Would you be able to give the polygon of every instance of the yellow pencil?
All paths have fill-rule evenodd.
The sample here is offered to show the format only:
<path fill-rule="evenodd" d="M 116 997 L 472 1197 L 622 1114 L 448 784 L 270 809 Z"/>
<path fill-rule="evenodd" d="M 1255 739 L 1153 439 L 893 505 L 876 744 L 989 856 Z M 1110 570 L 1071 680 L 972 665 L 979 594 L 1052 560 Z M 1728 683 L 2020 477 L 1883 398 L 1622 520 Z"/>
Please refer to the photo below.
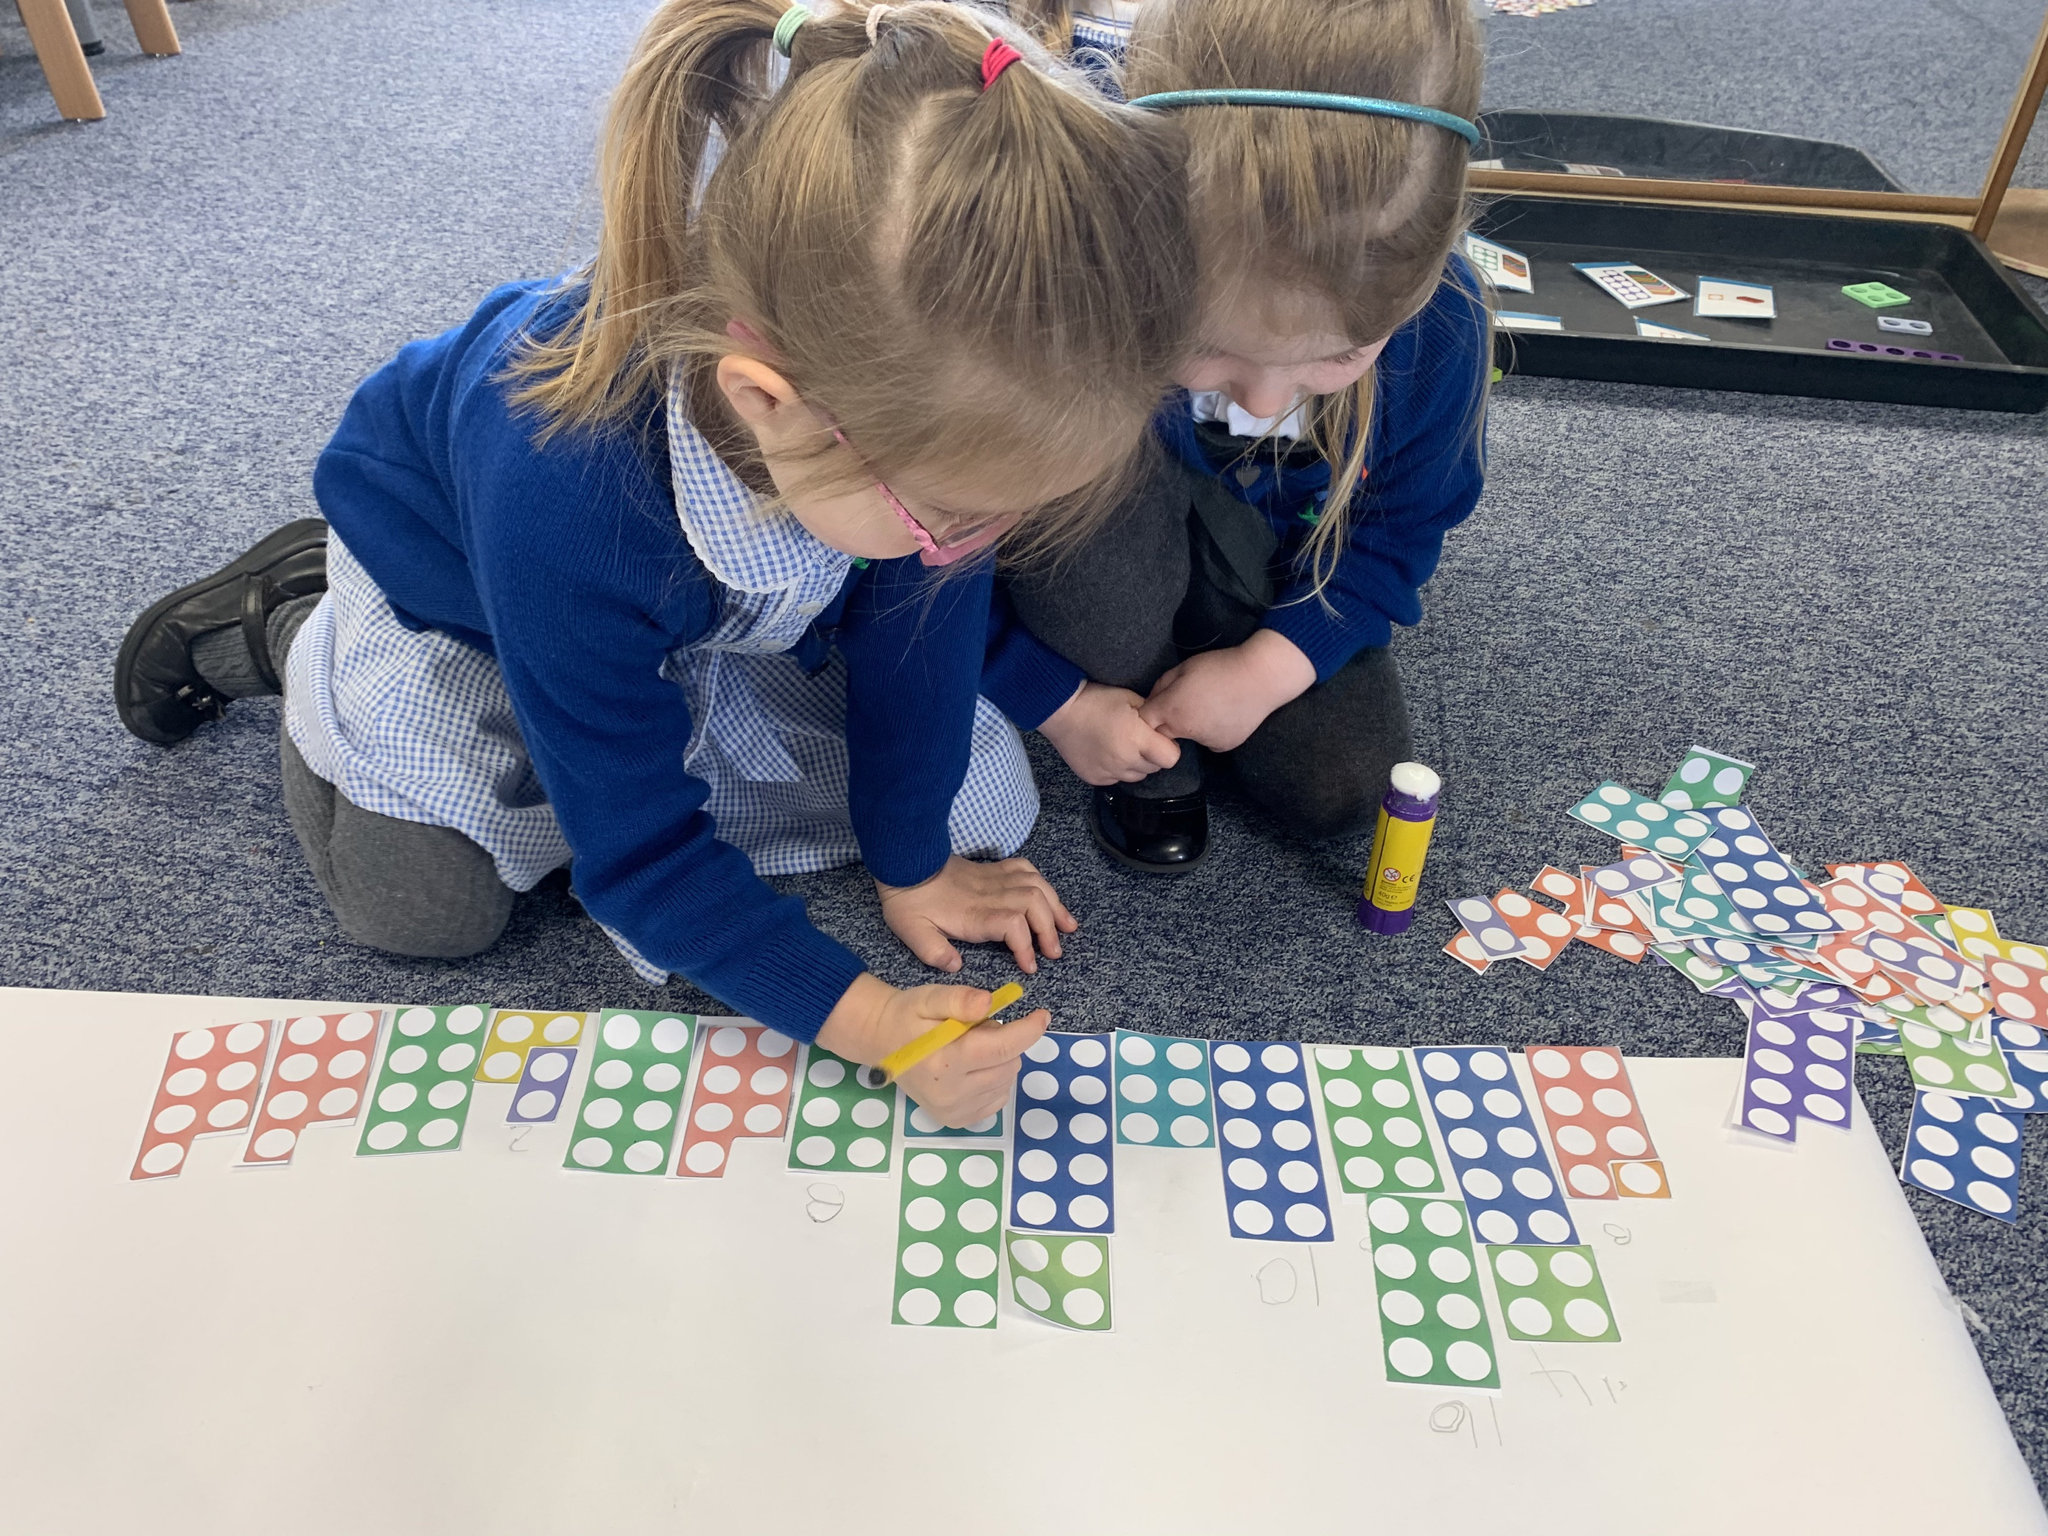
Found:
<path fill-rule="evenodd" d="M 883 1058 L 878 1065 L 889 1081 L 893 1081 L 935 1052 L 966 1034 L 976 1024 L 948 1018 Z M 999 1012 L 1020 1000 L 1024 994 L 1022 986 L 1013 982 L 999 988 L 991 995 L 989 1015 L 976 1023 L 988 1022 Z"/>

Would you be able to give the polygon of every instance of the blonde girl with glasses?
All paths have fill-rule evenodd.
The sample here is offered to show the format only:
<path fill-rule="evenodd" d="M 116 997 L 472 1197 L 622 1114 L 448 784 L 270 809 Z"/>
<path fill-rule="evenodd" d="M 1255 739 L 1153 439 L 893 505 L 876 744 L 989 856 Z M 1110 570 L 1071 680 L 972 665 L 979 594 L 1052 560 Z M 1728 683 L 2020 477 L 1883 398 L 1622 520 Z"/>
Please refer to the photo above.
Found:
<path fill-rule="evenodd" d="M 314 473 L 321 511 L 149 608 L 131 628 L 115 677 L 122 719 L 145 740 L 175 742 L 243 694 L 285 693 L 284 798 L 316 878 L 347 934 L 400 954 L 464 956 L 496 940 L 517 893 L 566 864 L 581 903 L 650 981 L 678 972 L 732 1008 L 870 1064 L 947 1016 L 983 1018 L 990 995 L 968 987 L 891 987 L 759 877 L 864 860 L 891 928 L 927 964 L 958 970 L 957 942 L 1001 941 L 1028 972 L 1075 926 L 1051 886 L 1017 853 L 1037 810 L 1017 733 L 979 694 L 996 539 L 1054 547 L 1076 535 L 1138 448 L 1182 343 L 1192 277 L 1181 131 L 1167 120 L 1110 104 L 1008 22 L 946 3 L 811 12 L 762 0 L 666 0 L 650 20 L 610 110 L 602 161 L 604 219 L 595 260 L 571 279 L 499 288 L 462 327 L 407 347 L 361 386 Z M 948 1124 L 991 1114 L 1047 1020 L 1042 1010 L 1015 1026 L 974 1031 L 905 1078 L 913 1096 Z"/>
<path fill-rule="evenodd" d="M 1224 765 L 1285 830 L 1310 839 L 1352 834 L 1369 825 L 1393 764 L 1413 754 L 1406 697 L 1390 644 L 1394 627 L 1416 624 L 1447 532 L 1471 512 L 1482 490 L 1482 423 L 1490 366 L 1489 313 L 1472 270 L 1455 248 L 1466 222 L 1465 173 L 1482 83 L 1480 41 L 1464 0 L 1091 0 L 1092 15 L 1034 14 L 1037 26 L 1093 68 L 1117 75 L 1132 105 L 1171 119 L 1189 134 L 1191 203 L 1200 269 L 1196 341 L 1159 428 L 1171 463 L 1053 577 L 1019 578 L 1008 591 L 1027 638 L 1006 633 L 990 691 L 1020 725 L 1040 728 L 1094 792 L 1092 829 L 1108 853 L 1142 872 L 1179 873 L 1196 867 L 1209 847 L 1202 756 Z"/>

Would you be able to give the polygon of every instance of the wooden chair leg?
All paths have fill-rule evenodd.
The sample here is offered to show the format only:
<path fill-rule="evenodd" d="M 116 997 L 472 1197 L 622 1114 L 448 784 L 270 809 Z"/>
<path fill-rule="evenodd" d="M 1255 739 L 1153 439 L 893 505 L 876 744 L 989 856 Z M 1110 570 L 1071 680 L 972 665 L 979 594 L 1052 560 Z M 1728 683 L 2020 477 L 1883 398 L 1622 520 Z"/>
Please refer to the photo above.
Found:
<path fill-rule="evenodd" d="M 63 0 L 18 0 L 19 10 L 60 115 L 68 120 L 98 120 L 107 115 Z"/>
<path fill-rule="evenodd" d="M 179 40 L 164 0 L 123 0 L 139 44 L 145 53 L 157 56 L 178 55 L 181 51 Z"/>

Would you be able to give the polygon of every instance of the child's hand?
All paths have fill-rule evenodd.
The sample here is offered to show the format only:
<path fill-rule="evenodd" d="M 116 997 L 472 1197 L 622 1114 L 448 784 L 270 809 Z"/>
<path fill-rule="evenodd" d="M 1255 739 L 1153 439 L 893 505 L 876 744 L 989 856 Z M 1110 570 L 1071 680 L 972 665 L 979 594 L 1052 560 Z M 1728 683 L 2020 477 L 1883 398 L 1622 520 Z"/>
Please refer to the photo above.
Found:
<path fill-rule="evenodd" d="M 1142 717 L 1163 734 L 1195 741 L 1214 751 L 1229 751 L 1241 745 L 1276 710 L 1306 691 L 1315 681 L 1315 668 L 1298 646 L 1276 631 L 1261 629 L 1242 645 L 1196 654 L 1161 677 L 1141 709 Z"/>
<path fill-rule="evenodd" d="M 1043 1008 L 1014 1023 L 982 1025 L 905 1072 L 902 1082 L 914 1101 L 947 1127 L 974 1125 L 997 1112 L 1007 1101 L 1018 1073 L 1020 1056 L 1042 1036 L 1051 1018 Z M 856 1063 L 871 1065 L 949 1017 L 971 1022 L 987 1017 L 990 993 L 975 988 L 929 985 L 901 991 L 865 973 L 843 995 L 817 1036 L 818 1044 Z"/>
<path fill-rule="evenodd" d="M 1038 728 L 1082 781 L 1097 786 L 1136 781 L 1177 762 L 1181 750 L 1170 734 L 1154 729 L 1139 713 L 1145 701 L 1132 691 L 1087 681 L 1073 697 Z"/>
<path fill-rule="evenodd" d="M 959 970 L 962 959 L 950 941 L 1006 943 L 1021 970 L 1036 973 L 1038 950 L 1051 959 L 1061 956 L 1059 934 L 1075 932 L 1078 925 L 1048 881 L 1024 858 L 980 863 L 954 854 L 938 873 L 915 887 L 896 888 L 876 882 L 886 923 L 925 964 L 947 971 Z"/>

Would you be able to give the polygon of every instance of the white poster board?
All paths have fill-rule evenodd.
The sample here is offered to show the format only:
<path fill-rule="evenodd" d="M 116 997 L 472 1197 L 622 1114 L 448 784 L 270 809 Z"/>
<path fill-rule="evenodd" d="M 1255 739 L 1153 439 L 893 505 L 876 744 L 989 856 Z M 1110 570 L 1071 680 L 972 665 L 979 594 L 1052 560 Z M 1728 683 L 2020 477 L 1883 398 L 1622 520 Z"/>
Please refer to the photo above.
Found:
<path fill-rule="evenodd" d="M 1391 1385 L 1383 1379 L 1363 1204 L 1339 1200 L 1331 1244 L 1233 1242 L 1214 1149 L 1118 1148 L 1114 1333 L 1064 1333 L 1006 1303 L 993 1332 L 890 1325 L 898 1177 L 788 1173 L 781 1142 L 740 1143 L 724 1179 L 636 1179 L 563 1171 L 570 1121 L 520 1131 L 500 1126 L 510 1088 L 479 1086 L 459 1153 L 356 1159 L 354 1127 L 309 1130 L 289 1169 L 232 1170 L 241 1137 L 201 1141 L 176 1179 L 129 1183 L 142 1122 L 173 1030 L 308 1010 L 261 1001 L 0 990 L 0 1526 L 35 1536 L 324 1536 L 846 1533 L 1484 1533 L 2045 1533 L 2048 1520 L 1872 1128 L 1806 1126 L 1794 1151 L 1723 1129 L 1739 1062 L 1635 1059 L 1629 1065 L 1676 1198 L 1573 1203 L 1624 1334 L 1619 1345 L 1500 1345 L 1500 1393 Z M 844 1204 L 823 1224 L 808 1189 L 835 1184 Z"/>

